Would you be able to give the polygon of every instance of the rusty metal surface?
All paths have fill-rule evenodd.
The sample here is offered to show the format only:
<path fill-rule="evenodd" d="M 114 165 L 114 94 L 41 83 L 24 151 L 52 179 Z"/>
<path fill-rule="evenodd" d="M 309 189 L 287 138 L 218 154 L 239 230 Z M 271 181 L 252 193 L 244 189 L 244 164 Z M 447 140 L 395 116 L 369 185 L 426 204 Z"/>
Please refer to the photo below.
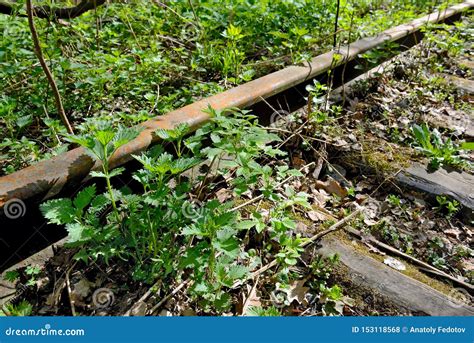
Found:
<path fill-rule="evenodd" d="M 443 20 L 468 9 L 474 7 L 474 0 L 470 0 L 442 11 L 433 13 L 410 22 L 387 30 L 374 37 L 361 39 L 345 47 L 341 47 L 338 52 L 329 52 L 316 57 L 307 66 L 291 66 L 229 90 L 202 100 L 140 124 L 145 128 L 138 137 L 120 149 L 111 159 L 111 166 L 117 166 L 125 163 L 131 159 L 131 154 L 136 154 L 146 149 L 159 139 L 152 133 L 159 128 L 171 128 L 181 123 L 187 123 L 191 128 L 196 128 L 207 121 L 210 117 L 202 111 L 210 106 L 218 110 L 232 107 L 245 108 L 321 74 L 337 66 L 354 59 L 360 54 L 390 41 L 395 41 L 416 32 L 422 25 Z M 28 200 L 32 198 L 47 198 L 57 195 L 65 186 L 74 187 L 80 184 L 87 176 L 91 169 L 99 167 L 80 147 L 66 153 L 38 163 L 9 175 L 0 177 L 0 209 L 11 199 Z M 343 57 L 334 63 L 334 54 L 339 54 Z"/>

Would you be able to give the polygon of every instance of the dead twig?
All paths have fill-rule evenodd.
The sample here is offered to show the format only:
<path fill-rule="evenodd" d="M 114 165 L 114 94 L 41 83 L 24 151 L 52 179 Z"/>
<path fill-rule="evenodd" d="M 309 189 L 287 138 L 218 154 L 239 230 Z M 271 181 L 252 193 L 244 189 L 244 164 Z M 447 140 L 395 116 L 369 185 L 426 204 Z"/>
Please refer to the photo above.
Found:
<path fill-rule="evenodd" d="M 131 313 L 135 307 L 141 303 L 143 303 L 149 298 L 153 291 L 154 290 L 158 288 L 161 284 L 162 282 L 161 278 L 160 280 L 156 281 L 154 285 L 148 289 L 148 291 L 136 302 L 127 310 L 123 316 L 127 317 L 131 315 Z"/>
<path fill-rule="evenodd" d="M 76 316 L 75 302 L 72 295 L 72 291 L 70 283 L 70 273 L 74 268 L 76 266 L 77 262 L 75 262 L 66 272 L 65 276 L 66 288 L 68 292 L 69 303 L 70 303 L 71 308 L 72 316 Z"/>
<path fill-rule="evenodd" d="M 167 302 L 170 298 L 176 294 L 187 285 L 192 285 L 192 280 L 188 279 L 181 283 L 170 293 L 166 296 L 157 304 L 151 309 L 149 313 L 152 314 L 156 312 L 161 306 Z"/>
<path fill-rule="evenodd" d="M 34 50 L 36 55 L 45 74 L 53 92 L 58 113 L 69 134 L 74 134 L 72 127 L 65 113 L 60 94 L 57 85 L 51 72 L 44 58 L 40 44 L 39 39 L 34 22 L 34 11 L 31 0 L 27 0 L 26 4 L 28 17 L 28 21 L 34 45 Z"/>

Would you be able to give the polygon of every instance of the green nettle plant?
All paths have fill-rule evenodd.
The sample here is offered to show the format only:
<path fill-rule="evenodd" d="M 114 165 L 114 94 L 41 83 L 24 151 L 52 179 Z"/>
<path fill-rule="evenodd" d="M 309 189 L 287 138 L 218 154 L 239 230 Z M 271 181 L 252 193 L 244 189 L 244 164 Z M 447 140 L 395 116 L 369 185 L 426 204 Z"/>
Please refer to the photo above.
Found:
<path fill-rule="evenodd" d="M 223 312 L 230 308 L 231 298 L 227 290 L 240 280 L 245 280 L 250 270 L 259 265 L 259 257 L 247 251 L 244 242 L 250 231 L 262 236 L 261 249 L 271 245 L 280 263 L 280 277 L 290 283 L 288 266 L 296 264 L 301 252 L 302 237 L 292 235 L 297 223 L 291 218 L 295 206 L 309 207 L 306 194 L 294 192 L 289 186 L 283 190 L 274 185 L 291 176 L 301 176 L 302 174 L 285 166 L 278 166 L 274 169 L 262 165 L 266 158 L 286 155 L 272 145 L 281 139 L 257 124 L 257 118 L 246 111 L 229 110 L 220 112 L 209 108 L 212 120 L 187 138 L 189 128 L 183 125 L 171 130 L 159 130 L 155 133 L 165 142 L 134 158 L 144 166 L 132 176 L 142 186 L 143 194 L 132 194 L 128 189 L 116 190 L 110 180 L 122 172 L 123 168 L 110 169 L 109 159 L 118 148 L 136 136 L 137 130 L 123 129 L 115 131 L 100 124 L 90 135 L 67 137 L 70 141 L 81 145 L 102 164 L 102 170 L 91 175 L 105 179 L 105 193 L 100 194 L 96 185 L 86 187 L 72 199 L 55 199 L 41 205 L 41 210 L 50 223 L 64 225 L 69 233 L 69 245 L 80 249 L 75 257 L 87 263 L 90 259 L 107 263 L 111 261 L 131 261 L 133 278 L 150 283 L 159 278 L 180 278 L 185 272 L 193 281 L 190 292 L 205 312 Z M 242 208 L 242 212 L 234 209 L 242 194 L 248 192 L 261 193 L 270 206 L 272 215 L 267 217 L 251 209 Z M 233 201 L 219 202 L 212 191 L 218 178 L 225 179 L 227 188 L 235 196 Z M 192 177 L 183 173 L 202 163 L 208 163 L 208 172 Z M 166 145 L 172 145 L 175 156 L 165 150 Z"/>
<path fill-rule="evenodd" d="M 110 171 L 109 161 L 113 154 L 121 147 L 136 137 L 139 133 L 137 129 L 121 128 L 113 128 L 107 124 L 100 124 L 99 129 L 95 131 L 93 135 L 69 136 L 67 138 L 70 142 L 78 144 L 84 147 L 90 155 L 101 163 L 102 171 L 98 172 L 95 171 L 91 172 L 91 176 L 105 179 L 110 199 L 114 212 L 118 215 L 117 206 L 114 191 L 111 185 L 111 179 L 116 176 L 120 175 L 124 170 L 124 168 L 117 168 Z"/>

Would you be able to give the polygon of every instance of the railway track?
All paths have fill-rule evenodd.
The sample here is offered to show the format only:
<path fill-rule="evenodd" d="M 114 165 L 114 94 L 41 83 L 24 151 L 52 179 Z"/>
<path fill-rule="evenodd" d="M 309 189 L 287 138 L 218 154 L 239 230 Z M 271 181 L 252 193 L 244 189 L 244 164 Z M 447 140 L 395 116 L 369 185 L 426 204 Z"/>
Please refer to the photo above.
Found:
<path fill-rule="evenodd" d="M 293 66 L 175 111 L 143 124 L 144 129 L 137 138 L 118 151 L 111 160 L 111 166 L 127 165 L 127 174 L 118 181 L 128 185 L 131 173 L 137 169 L 137 164 L 131 161 L 131 155 L 147 149 L 151 145 L 158 142 L 158 138 L 152 134 L 159 128 L 171 128 L 183 122 L 196 129 L 210 118 L 202 110 L 210 106 L 217 110 L 231 107 L 248 108 L 261 115 L 261 122 L 268 125 L 273 121 L 275 112 L 291 113 L 306 108 L 306 86 L 318 81 L 323 84 L 327 82 L 328 71 L 332 71 L 333 96 L 346 96 L 362 80 L 371 80 L 374 71 L 364 72 L 355 67 L 362 64 L 360 55 L 390 42 L 395 42 L 405 51 L 418 44 L 423 37 L 422 28 L 428 23 L 444 22 L 451 23 L 459 19 L 463 13 L 474 7 L 474 2 L 469 1 L 438 13 L 434 13 L 409 23 L 386 31 L 375 37 L 361 40 L 350 45 L 317 57 L 306 66 Z M 0 204 L 3 208 L 0 224 L 4 229 L 0 237 L 2 270 L 30 256 L 32 256 L 21 264 L 36 263 L 51 256 L 53 251 L 49 245 L 64 237 L 64 230 L 45 224 L 37 207 L 44 199 L 74 195 L 82 187 L 90 183 L 88 176 L 89 172 L 100 167 L 80 148 L 50 160 L 42 162 L 10 175 L 0 178 Z M 346 242 L 331 238 L 324 238 L 318 249 L 319 253 L 328 256 L 336 251 L 341 255 L 341 259 L 352 286 L 373 294 L 379 294 L 395 307 L 417 314 L 444 315 L 474 315 L 474 310 L 469 304 L 473 286 L 455 287 L 444 292 L 421 281 L 421 277 L 408 276 L 385 265 L 369 253 L 362 253 Z M 461 203 L 468 221 L 472 218 L 474 182 L 472 176 L 467 173 L 452 174 L 443 172 L 427 173 L 424 166 L 412 165 L 397 173 L 397 183 L 408 188 L 414 188 L 434 195 L 449 195 Z M 463 297 L 461 303 L 453 301 L 454 293 Z M 470 84 L 468 79 L 463 85 Z M 45 247 L 39 254 L 34 254 Z"/>

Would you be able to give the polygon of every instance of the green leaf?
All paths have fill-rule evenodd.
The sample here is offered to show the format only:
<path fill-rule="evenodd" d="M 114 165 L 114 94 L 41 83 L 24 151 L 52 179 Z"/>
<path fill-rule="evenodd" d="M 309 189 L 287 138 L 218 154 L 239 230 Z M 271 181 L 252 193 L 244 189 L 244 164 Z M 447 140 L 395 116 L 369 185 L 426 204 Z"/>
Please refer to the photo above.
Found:
<path fill-rule="evenodd" d="M 137 137 L 140 131 L 136 128 L 120 128 L 113 138 L 112 141 L 114 148 L 114 150 L 118 150 L 117 149 L 131 141 Z"/>
<path fill-rule="evenodd" d="M 461 149 L 464 150 L 470 150 L 470 151 L 474 150 L 474 142 L 465 142 L 461 145 Z"/>
<path fill-rule="evenodd" d="M 90 174 L 91 177 L 106 178 L 107 176 L 103 172 L 97 171 L 91 171 Z"/>
<path fill-rule="evenodd" d="M 89 205 L 95 196 L 96 194 L 96 187 L 97 186 L 93 185 L 89 187 L 87 187 L 80 192 L 78 194 L 75 199 L 73 203 L 77 210 L 81 212 Z"/>
<path fill-rule="evenodd" d="M 247 267 L 239 265 L 234 265 L 230 267 L 227 276 L 234 281 L 237 280 L 242 279 L 249 274 L 249 270 Z"/>
<path fill-rule="evenodd" d="M 285 218 L 281 221 L 284 226 L 289 229 L 295 230 L 297 225 L 295 221 L 287 217 Z"/>
<path fill-rule="evenodd" d="M 214 305 L 218 311 L 225 311 L 229 309 L 231 305 L 231 297 L 229 294 L 225 293 L 220 293 L 216 298 L 215 302 L 214 300 Z"/>
<path fill-rule="evenodd" d="M 16 270 L 13 270 L 5 272 L 5 280 L 6 280 L 12 283 L 16 281 L 20 276 L 19 272 Z"/>
<path fill-rule="evenodd" d="M 93 139 L 90 137 L 75 135 L 77 136 L 69 135 L 67 137 L 66 135 L 66 140 L 72 143 L 74 143 L 86 148 L 91 149 L 93 148 L 95 144 Z"/>
<path fill-rule="evenodd" d="M 40 205 L 40 209 L 46 219 L 48 219 L 48 222 L 54 224 L 68 224 L 74 221 L 76 212 L 72 202 L 70 199 L 54 199 Z"/>
<path fill-rule="evenodd" d="M 115 135 L 114 131 L 110 130 L 102 130 L 104 131 L 99 131 L 95 132 L 95 137 L 99 143 L 103 146 L 105 146 L 109 144 L 114 139 Z"/>
<path fill-rule="evenodd" d="M 238 256 L 239 252 L 239 248 L 238 241 L 234 238 L 232 237 L 225 240 L 221 239 L 217 241 L 213 241 L 212 244 L 214 248 L 230 257 L 235 258 Z"/>
<path fill-rule="evenodd" d="M 192 226 L 188 226 L 184 228 L 183 227 L 182 234 L 186 236 L 192 235 L 201 236 L 203 237 L 207 235 L 207 233 L 202 231 L 201 229 L 194 225 Z"/>
<path fill-rule="evenodd" d="M 109 172 L 109 176 L 110 178 L 121 175 L 125 170 L 125 168 L 123 167 L 119 167 L 114 169 Z"/>
<path fill-rule="evenodd" d="M 259 221 L 257 220 L 245 220 L 238 222 L 235 227 L 236 229 L 241 230 L 248 230 L 257 225 L 258 225 Z"/>
<path fill-rule="evenodd" d="M 81 224 L 77 223 L 66 224 L 66 229 L 68 232 L 68 243 L 73 243 L 78 242 L 83 240 L 83 231 L 87 228 Z"/>
<path fill-rule="evenodd" d="M 76 260 L 83 261 L 85 263 L 87 263 L 89 259 L 89 255 L 85 249 L 81 249 L 79 252 L 74 255 L 74 259 Z"/>

